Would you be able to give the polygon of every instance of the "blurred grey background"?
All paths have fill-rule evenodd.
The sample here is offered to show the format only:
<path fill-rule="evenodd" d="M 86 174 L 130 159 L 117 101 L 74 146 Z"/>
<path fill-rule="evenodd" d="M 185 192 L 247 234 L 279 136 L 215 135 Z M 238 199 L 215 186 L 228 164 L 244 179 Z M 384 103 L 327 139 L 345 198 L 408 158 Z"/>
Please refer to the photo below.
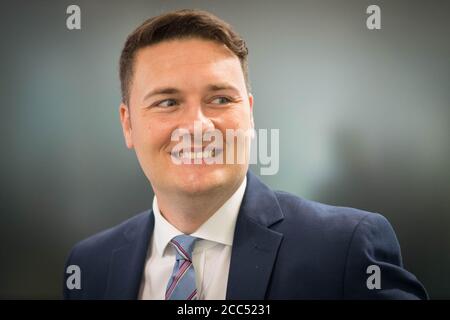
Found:
<path fill-rule="evenodd" d="M 108 228 L 151 206 L 152 192 L 133 152 L 125 149 L 118 116 L 119 97 L 118 58 L 126 36 L 146 18 L 174 9 L 198 8 L 210 11 L 232 24 L 246 40 L 249 48 L 250 75 L 255 99 L 254 114 L 257 128 L 280 128 L 280 169 L 277 175 L 261 177 L 274 188 L 286 190 L 306 198 L 331 204 L 356 207 L 381 213 L 389 219 L 397 233 L 402 249 L 405 266 L 424 283 L 432 299 L 450 298 L 450 97 L 449 1 L 332 1 L 78 1 L 1 1 L 0 52 L 1 141 L 0 298 L 60 299 L 64 261 L 69 250 L 78 241 L 101 230 Z M 66 27 L 66 7 L 74 3 L 81 7 L 81 31 L 69 31 Z M 371 3 L 381 6 L 381 30 L 371 31 L 366 28 L 366 9 Z"/>

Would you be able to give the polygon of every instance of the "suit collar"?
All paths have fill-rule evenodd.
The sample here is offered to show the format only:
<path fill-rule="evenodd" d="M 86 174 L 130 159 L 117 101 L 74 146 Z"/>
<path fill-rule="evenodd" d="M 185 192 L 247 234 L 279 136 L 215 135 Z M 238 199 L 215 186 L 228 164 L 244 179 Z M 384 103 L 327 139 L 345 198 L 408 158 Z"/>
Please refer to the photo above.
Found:
<path fill-rule="evenodd" d="M 247 185 L 246 189 L 239 213 L 241 216 L 245 216 L 261 226 L 269 227 L 280 220 L 282 220 L 284 216 L 281 209 L 277 198 L 274 192 L 249 170 L 247 173 Z"/>
<path fill-rule="evenodd" d="M 272 271 L 282 239 L 283 235 L 268 228 L 283 218 L 283 214 L 276 197 L 273 191 L 271 190 L 249 171 L 247 175 L 248 183 L 244 197 L 237 220 L 231 258 L 226 298 L 227 300 L 254 299 L 265 299 Z"/>

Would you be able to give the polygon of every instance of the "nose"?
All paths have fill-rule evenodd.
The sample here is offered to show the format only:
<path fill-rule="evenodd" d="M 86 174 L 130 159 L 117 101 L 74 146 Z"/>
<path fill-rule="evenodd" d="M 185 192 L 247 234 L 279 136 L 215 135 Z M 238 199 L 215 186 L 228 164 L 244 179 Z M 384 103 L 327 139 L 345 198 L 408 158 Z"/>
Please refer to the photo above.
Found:
<path fill-rule="evenodd" d="M 200 134 L 203 136 L 204 133 L 211 130 L 214 130 L 215 127 L 213 121 L 209 117 L 205 115 L 201 105 L 201 103 L 196 103 L 190 105 L 185 108 L 183 113 L 182 113 L 178 128 L 179 129 L 187 130 L 192 137 L 198 136 Z"/>

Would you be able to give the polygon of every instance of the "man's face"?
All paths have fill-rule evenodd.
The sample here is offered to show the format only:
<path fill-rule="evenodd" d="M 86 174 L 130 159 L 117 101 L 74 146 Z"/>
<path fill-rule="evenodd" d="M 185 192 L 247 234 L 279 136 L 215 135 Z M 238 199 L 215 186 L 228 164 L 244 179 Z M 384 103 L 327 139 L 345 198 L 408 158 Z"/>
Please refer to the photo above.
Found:
<path fill-rule="evenodd" d="M 130 90 L 130 101 L 128 107 L 122 104 L 120 108 L 121 121 L 127 146 L 135 149 L 140 164 L 156 193 L 177 194 L 196 194 L 236 187 L 246 173 L 248 166 L 248 160 L 244 163 L 225 163 L 225 156 L 232 148 L 237 149 L 239 145 L 230 146 L 230 141 L 226 141 L 226 129 L 236 129 L 248 130 L 254 127 L 252 114 L 253 98 L 247 91 L 239 59 L 225 46 L 216 42 L 197 39 L 184 39 L 167 41 L 141 49 L 136 53 L 133 78 Z M 171 140 L 172 133 L 176 130 L 183 130 L 194 137 L 194 122 L 201 125 L 203 132 L 219 130 L 223 137 L 223 149 L 217 157 L 223 156 L 223 164 L 208 164 L 203 161 L 199 164 L 181 164 L 173 161 L 171 150 L 180 142 Z M 192 138 L 192 151 L 197 151 L 211 142 L 204 142 L 200 145 L 195 144 Z"/>

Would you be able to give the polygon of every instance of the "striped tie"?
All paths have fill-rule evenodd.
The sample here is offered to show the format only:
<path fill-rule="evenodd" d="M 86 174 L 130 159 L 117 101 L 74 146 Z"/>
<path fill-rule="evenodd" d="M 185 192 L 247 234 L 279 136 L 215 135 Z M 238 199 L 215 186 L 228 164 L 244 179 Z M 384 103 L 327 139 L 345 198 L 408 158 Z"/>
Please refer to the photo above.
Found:
<path fill-rule="evenodd" d="M 192 253 L 196 238 L 185 234 L 174 237 L 170 242 L 176 250 L 176 259 L 173 271 L 166 290 L 165 300 L 193 300 L 197 299 L 197 292 L 195 280 L 195 271 L 192 262 Z"/>

